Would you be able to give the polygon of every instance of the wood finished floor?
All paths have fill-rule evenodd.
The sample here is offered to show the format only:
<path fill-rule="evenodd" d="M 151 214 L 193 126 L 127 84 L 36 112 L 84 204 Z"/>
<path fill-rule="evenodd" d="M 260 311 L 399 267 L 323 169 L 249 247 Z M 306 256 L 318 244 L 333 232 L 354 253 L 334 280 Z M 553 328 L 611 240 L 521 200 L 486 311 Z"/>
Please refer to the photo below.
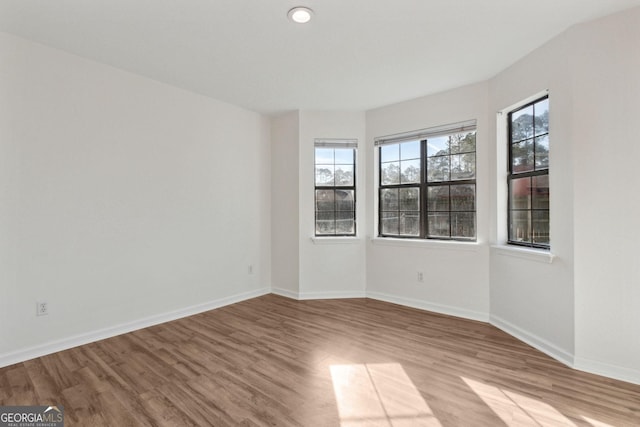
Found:
<path fill-rule="evenodd" d="M 368 299 L 294 301 L 271 294 L 209 312 L 71 349 L 0 369 L 0 405 L 63 404 L 66 425 L 99 426 L 341 426 L 345 427 L 384 426 L 636 426 L 640 425 L 640 386 L 572 370 L 488 324 L 439 315 Z"/>

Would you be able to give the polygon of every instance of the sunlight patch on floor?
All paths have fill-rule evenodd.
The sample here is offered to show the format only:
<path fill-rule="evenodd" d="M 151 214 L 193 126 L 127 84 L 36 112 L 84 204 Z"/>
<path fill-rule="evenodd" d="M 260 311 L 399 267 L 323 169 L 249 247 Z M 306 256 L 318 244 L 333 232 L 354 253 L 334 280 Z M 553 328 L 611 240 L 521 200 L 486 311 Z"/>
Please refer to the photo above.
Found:
<path fill-rule="evenodd" d="M 586 422 L 590 424 L 594 427 L 614 427 L 613 425 L 609 424 L 599 421 L 595 420 L 585 416 L 582 416 L 582 417 Z"/>
<path fill-rule="evenodd" d="M 576 426 L 574 423 L 550 405 L 541 401 L 510 391 L 462 377 L 462 379 L 483 401 L 488 406 L 498 415 L 507 426 L 535 426 L 539 427 Z"/>
<path fill-rule="evenodd" d="M 439 422 L 417 389 L 400 364 L 394 363 L 385 364 L 365 364 L 331 365 L 330 370 L 341 423 L 341 427 L 388 426 L 400 427 L 407 426 L 442 426 Z"/>

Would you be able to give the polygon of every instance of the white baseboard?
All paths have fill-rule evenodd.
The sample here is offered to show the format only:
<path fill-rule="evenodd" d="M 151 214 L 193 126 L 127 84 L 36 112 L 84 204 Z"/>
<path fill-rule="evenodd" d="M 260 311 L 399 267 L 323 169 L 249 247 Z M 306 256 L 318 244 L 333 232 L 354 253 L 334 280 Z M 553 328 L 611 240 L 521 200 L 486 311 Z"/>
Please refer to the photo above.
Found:
<path fill-rule="evenodd" d="M 299 295 L 297 291 L 293 291 L 285 289 L 274 287 L 271 288 L 271 293 L 288 298 L 297 300 L 299 299 Z"/>
<path fill-rule="evenodd" d="M 626 368 L 580 357 L 576 357 L 574 363 L 574 368 L 578 370 L 619 380 L 635 384 L 640 386 L 640 371 L 635 369 Z"/>
<path fill-rule="evenodd" d="M 0 368 L 49 354 L 130 332 L 166 322 L 204 312 L 271 293 L 271 288 L 262 288 L 256 290 L 242 293 L 195 305 L 181 309 L 144 318 L 111 327 L 77 335 L 4 354 L 0 354 Z"/>
<path fill-rule="evenodd" d="M 272 287 L 272 293 L 278 295 L 297 300 L 310 300 L 331 299 L 364 298 L 366 297 L 366 291 L 338 291 L 316 292 L 298 292 L 280 288 Z"/>
<path fill-rule="evenodd" d="M 363 291 L 339 291 L 317 292 L 303 292 L 299 293 L 298 299 L 303 300 L 335 299 L 366 298 L 366 293 L 363 289 Z"/>
<path fill-rule="evenodd" d="M 485 322 L 488 322 L 489 318 L 488 313 L 481 312 L 450 306 L 428 302 L 420 300 L 386 294 L 384 293 L 368 291 L 365 295 L 369 298 L 397 304 L 419 309 L 447 315 Z"/>
<path fill-rule="evenodd" d="M 570 367 L 574 367 L 574 355 L 560 348 L 554 344 L 527 331 L 497 316 L 491 315 L 490 320 L 491 324 L 535 348 L 566 365 Z"/>

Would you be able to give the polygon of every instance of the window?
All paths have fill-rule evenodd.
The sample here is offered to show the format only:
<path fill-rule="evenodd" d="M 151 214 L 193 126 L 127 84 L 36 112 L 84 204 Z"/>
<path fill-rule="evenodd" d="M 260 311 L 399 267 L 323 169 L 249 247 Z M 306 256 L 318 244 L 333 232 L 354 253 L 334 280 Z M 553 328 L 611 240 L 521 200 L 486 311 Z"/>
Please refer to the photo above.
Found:
<path fill-rule="evenodd" d="M 356 236 L 356 190 L 355 165 L 357 141 L 353 140 L 315 140 L 315 236 Z"/>
<path fill-rule="evenodd" d="M 508 243 L 546 249 L 550 248 L 549 217 L 549 100 L 546 96 L 509 112 L 508 117 L 508 150 L 509 154 L 508 189 Z"/>
<path fill-rule="evenodd" d="M 379 147 L 379 236 L 449 240 L 476 240 L 476 140 L 475 121 L 429 129 L 402 136 L 380 138 L 376 142 Z"/>

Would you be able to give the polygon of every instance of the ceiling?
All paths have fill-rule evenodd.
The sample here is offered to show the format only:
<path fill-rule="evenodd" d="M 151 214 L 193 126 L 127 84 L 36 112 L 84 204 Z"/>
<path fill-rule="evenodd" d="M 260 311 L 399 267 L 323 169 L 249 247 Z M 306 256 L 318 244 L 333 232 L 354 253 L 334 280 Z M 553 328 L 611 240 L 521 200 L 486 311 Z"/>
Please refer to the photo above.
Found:
<path fill-rule="evenodd" d="M 640 0 L 233 0 L 0 0 L 0 30 L 195 92 L 266 114 L 298 109 L 331 110 L 365 110 L 488 79 L 572 25 L 638 5 Z M 300 5 L 311 7 L 315 12 L 314 20 L 308 25 L 293 24 L 287 20 L 287 10 Z"/>

